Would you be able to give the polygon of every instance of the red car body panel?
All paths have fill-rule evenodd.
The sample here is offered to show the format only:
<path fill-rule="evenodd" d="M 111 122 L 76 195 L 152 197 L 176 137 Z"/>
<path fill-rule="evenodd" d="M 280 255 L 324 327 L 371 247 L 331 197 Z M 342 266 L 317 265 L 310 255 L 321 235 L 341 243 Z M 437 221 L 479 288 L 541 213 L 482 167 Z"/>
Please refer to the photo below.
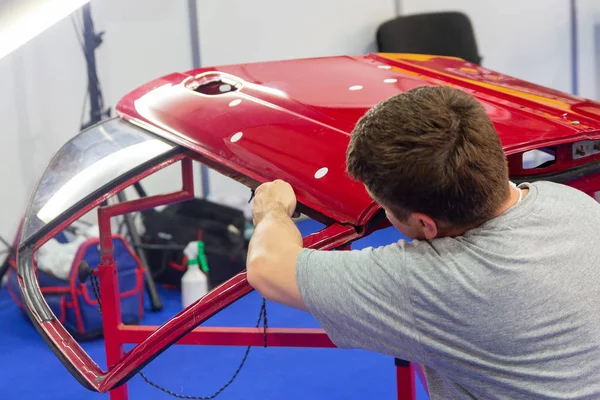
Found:
<path fill-rule="evenodd" d="M 197 69 L 189 72 L 172 74 L 152 81 L 124 97 L 117 107 L 118 114 L 124 118 L 140 124 L 215 161 L 218 165 L 237 172 L 260 183 L 279 178 L 292 184 L 301 203 L 333 219 L 359 226 L 365 224 L 378 208 L 361 185 L 348 177 L 345 170 L 345 152 L 352 129 L 359 118 L 372 106 L 385 99 L 416 87 L 427 85 L 451 85 L 472 94 L 483 104 L 494 124 L 508 156 L 541 147 L 554 146 L 579 140 L 600 138 L 600 104 L 526 82 L 450 57 L 402 54 L 370 54 L 356 57 L 332 57 L 246 64 Z M 212 80 L 238 83 L 239 90 L 204 94 L 192 90 Z M 519 176 L 518 163 L 511 162 L 511 173 Z"/>

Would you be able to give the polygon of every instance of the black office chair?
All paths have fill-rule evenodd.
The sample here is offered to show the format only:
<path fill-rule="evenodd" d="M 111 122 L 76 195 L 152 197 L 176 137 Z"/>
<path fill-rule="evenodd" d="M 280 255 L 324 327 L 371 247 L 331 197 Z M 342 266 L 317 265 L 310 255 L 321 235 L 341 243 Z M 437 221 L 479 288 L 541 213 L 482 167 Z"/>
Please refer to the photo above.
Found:
<path fill-rule="evenodd" d="M 416 14 L 398 17 L 384 23 L 378 28 L 376 38 L 377 45 L 380 52 L 397 53 L 413 53 L 459 57 L 480 66 L 482 58 L 479 54 L 475 36 L 471 22 L 467 15 L 459 12 L 443 12 L 437 13 Z"/>

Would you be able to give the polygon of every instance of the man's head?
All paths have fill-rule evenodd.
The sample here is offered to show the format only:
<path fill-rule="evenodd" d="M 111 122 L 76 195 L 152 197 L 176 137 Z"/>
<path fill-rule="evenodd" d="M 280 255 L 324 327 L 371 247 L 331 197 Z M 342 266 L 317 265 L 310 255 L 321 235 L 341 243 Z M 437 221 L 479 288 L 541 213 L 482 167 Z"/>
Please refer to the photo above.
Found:
<path fill-rule="evenodd" d="M 350 176 L 364 184 L 374 200 L 384 207 L 391 222 L 404 234 L 413 238 L 431 238 L 447 235 L 476 226 L 494 217 L 496 212 L 509 197 L 507 162 L 498 136 L 482 105 L 473 97 L 462 91 L 448 87 L 428 86 L 414 89 L 388 99 L 375 106 L 360 119 L 352 133 L 347 152 L 347 169 Z"/>

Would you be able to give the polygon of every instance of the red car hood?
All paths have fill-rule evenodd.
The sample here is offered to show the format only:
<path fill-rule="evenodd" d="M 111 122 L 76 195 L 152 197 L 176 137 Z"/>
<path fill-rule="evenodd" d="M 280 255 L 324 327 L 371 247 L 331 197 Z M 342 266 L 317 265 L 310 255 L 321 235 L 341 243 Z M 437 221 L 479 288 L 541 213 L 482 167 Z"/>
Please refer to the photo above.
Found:
<path fill-rule="evenodd" d="M 260 183 L 279 178 L 292 184 L 300 201 L 313 209 L 339 221 L 363 226 L 378 208 L 361 185 L 349 179 L 345 171 L 345 152 L 354 123 L 373 105 L 393 95 L 424 85 L 450 85 L 463 89 L 481 101 L 495 125 L 507 155 L 546 146 L 600 137 L 600 104 L 506 76 L 455 58 L 404 54 L 370 54 L 358 57 L 335 57 L 245 64 L 197 69 L 186 73 L 176 73 L 152 81 L 124 97 L 116 108 L 120 116 L 143 126 L 212 160 L 211 166 L 231 176 L 244 176 Z M 239 90 L 226 93 L 204 94 L 191 90 L 208 76 L 239 84 Z"/>

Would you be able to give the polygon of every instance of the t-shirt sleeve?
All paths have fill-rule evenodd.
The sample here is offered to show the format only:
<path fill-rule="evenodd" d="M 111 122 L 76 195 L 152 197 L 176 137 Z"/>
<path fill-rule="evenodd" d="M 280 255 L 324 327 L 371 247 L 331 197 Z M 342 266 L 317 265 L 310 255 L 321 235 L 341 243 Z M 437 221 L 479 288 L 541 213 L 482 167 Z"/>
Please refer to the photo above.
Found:
<path fill-rule="evenodd" d="M 404 243 L 400 242 L 389 246 L 352 251 L 322 251 L 303 249 L 297 261 L 297 280 L 303 300 L 309 310 L 322 326 L 332 341 L 340 348 L 359 348 L 378 352 L 415 362 L 424 362 L 418 331 L 416 327 L 409 293 Z"/>

